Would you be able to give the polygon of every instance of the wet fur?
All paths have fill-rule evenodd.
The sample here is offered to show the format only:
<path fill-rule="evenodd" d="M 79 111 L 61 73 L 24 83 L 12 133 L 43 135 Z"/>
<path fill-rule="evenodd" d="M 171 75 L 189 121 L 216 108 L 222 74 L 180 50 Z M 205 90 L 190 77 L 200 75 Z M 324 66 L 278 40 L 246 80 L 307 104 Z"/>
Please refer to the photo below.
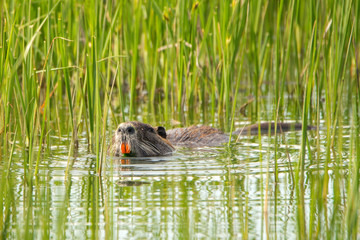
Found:
<path fill-rule="evenodd" d="M 139 157 L 150 156 L 161 156 L 171 154 L 175 149 L 172 145 L 168 140 L 161 136 L 164 133 L 158 133 L 158 129 L 151 126 L 147 124 L 134 121 L 132 122 L 124 123 L 120 124 L 115 132 L 108 149 L 108 154 L 116 156 L 122 156 L 121 147 L 122 143 L 127 143 L 130 147 L 131 155 Z M 135 134 L 130 134 L 126 133 L 125 129 L 130 126 L 135 127 Z"/>
<path fill-rule="evenodd" d="M 229 136 L 221 131 L 217 129 L 207 126 L 192 126 L 185 128 L 178 128 L 165 131 L 165 128 L 161 127 L 152 127 L 151 125 L 135 121 L 132 122 L 122 123 L 115 132 L 108 149 L 108 154 L 117 156 L 121 156 L 121 146 L 123 142 L 130 144 L 131 154 L 138 157 L 151 156 L 161 156 L 170 154 L 176 149 L 172 146 L 190 146 L 188 147 L 218 146 L 229 141 Z M 260 127 L 261 134 L 275 134 L 275 124 L 271 122 L 266 122 L 264 123 L 250 125 L 236 131 L 231 134 L 235 137 L 239 135 L 257 135 Z M 280 133 L 302 129 L 302 125 L 299 123 L 277 123 L 276 128 L 276 133 Z M 132 125 L 135 129 L 135 134 L 128 134 L 123 130 Z M 308 130 L 313 129 L 313 126 L 308 126 Z"/>

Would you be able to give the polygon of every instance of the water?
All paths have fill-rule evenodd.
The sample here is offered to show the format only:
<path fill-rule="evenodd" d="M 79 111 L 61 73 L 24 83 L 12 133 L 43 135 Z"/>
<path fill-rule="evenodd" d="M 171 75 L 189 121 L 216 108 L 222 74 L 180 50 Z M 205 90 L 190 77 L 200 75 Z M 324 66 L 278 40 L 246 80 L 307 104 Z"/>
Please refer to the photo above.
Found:
<path fill-rule="evenodd" d="M 301 201 L 297 194 L 295 179 L 295 170 L 298 166 L 301 132 L 291 132 L 277 138 L 278 144 L 275 150 L 275 137 L 262 137 L 261 143 L 257 137 L 243 137 L 239 143 L 215 148 L 180 148 L 171 156 L 147 158 L 108 158 L 101 176 L 95 171 L 96 157 L 88 152 L 85 138 L 80 138 L 79 149 L 68 157 L 68 140 L 53 138 L 59 144 L 51 146 L 51 151 L 45 151 L 38 176 L 28 185 L 25 180 L 21 153 L 15 152 L 8 179 L 4 180 L 6 189 L 6 198 L 12 200 L 3 202 L 5 229 L 4 236 L 14 239 L 34 238 L 39 239 L 46 237 L 68 239 L 211 239 L 258 239 L 267 237 L 296 239 L 298 235 L 298 212 Z M 324 216 L 334 216 L 334 227 L 341 220 L 334 210 L 343 211 L 344 205 L 339 198 L 347 198 L 346 178 L 349 162 L 346 155 L 349 137 L 348 128 L 344 128 L 342 160 L 328 165 L 325 172 L 326 154 L 322 149 L 317 157 L 315 130 L 309 134 L 312 151 L 306 156 L 304 194 L 303 198 L 306 215 L 305 219 L 307 228 L 311 216 L 324 220 Z M 319 193 L 316 189 L 322 182 L 326 172 L 329 177 L 327 200 L 321 209 L 311 204 Z M 326 132 L 320 130 L 320 148 L 326 148 Z M 342 180 L 339 186 L 334 184 L 333 179 Z M 2 161 L 1 171 L 5 170 L 6 161 Z"/>

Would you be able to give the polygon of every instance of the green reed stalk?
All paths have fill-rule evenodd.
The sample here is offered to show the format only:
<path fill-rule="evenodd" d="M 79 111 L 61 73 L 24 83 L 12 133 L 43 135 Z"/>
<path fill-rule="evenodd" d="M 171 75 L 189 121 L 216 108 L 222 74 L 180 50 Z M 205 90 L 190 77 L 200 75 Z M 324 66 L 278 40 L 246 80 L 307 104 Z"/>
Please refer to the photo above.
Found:
<path fill-rule="evenodd" d="M 93 38 L 94 47 L 93 50 L 93 66 L 96 71 L 94 75 L 95 85 L 95 97 L 94 101 L 95 113 L 95 153 L 97 157 L 97 169 L 101 168 L 100 167 L 100 138 L 101 138 L 100 134 L 100 130 L 101 124 L 100 123 L 102 118 L 101 113 L 100 90 L 99 92 L 100 86 L 100 82 L 98 73 L 97 54 L 97 48 L 96 43 Z"/>
<path fill-rule="evenodd" d="M 328 85 L 332 93 L 328 94 L 327 100 L 329 101 L 328 106 L 329 114 L 331 111 L 331 119 L 328 119 L 328 126 L 331 125 L 331 130 L 328 130 L 327 137 L 328 137 L 327 152 L 327 163 L 325 166 L 325 170 L 324 189 L 323 196 L 327 195 L 329 178 L 327 173 L 328 169 L 328 164 L 330 161 L 330 155 L 333 151 L 336 135 L 336 129 L 341 122 L 342 111 L 341 113 L 342 103 L 345 68 L 348 57 L 347 50 L 349 48 L 351 40 L 351 32 L 352 24 L 350 20 L 351 5 L 353 1 L 347 1 L 341 6 L 339 16 L 334 16 L 333 33 L 336 37 L 340 32 L 339 37 L 334 38 L 335 45 L 335 49 L 331 49 L 336 56 L 330 59 L 329 75 L 331 79 Z M 329 229 L 329 235 L 333 235 L 338 232 L 339 226 L 333 224 L 338 222 L 339 217 L 338 211 L 335 211 L 330 220 L 333 227 Z M 336 198 L 333 207 L 337 209 L 340 203 Z M 339 9 L 338 5 L 334 3 L 333 9 Z M 334 185 L 335 190 L 339 188 L 338 184 L 336 182 Z M 333 153 L 334 160 L 337 160 L 337 154 Z M 339 139 L 341 145 L 341 135 Z M 339 171 L 335 171 L 336 174 Z"/>
<path fill-rule="evenodd" d="M 348 171 L 352 177 L 348 177 L 347 185 L 348 185 L 347 189 L 348 193 L 347 200 L 347 206 L 345 214 L 344 219 L 346 223 L 345 230 L 349 239 L 356 239 L 359 231 L 360 226 L 358 217 L 357 210 L 360 206 L 359 183 L 358 179 L 360 178 L 360 132 L 359 128 L 360 120 L 359 116 L 360 102 L 360 78 L 358 69 L 360 65 L 359 62 L 359 47 L 356 43 L 355 39 L 357 39 L 359 35 L 359 24 L 356 20 L 360 14 L 360 6 L 359 2 L 355 1 L 355 10 L 352 16 L 354 33 L 352 40 L 352 44 L 354 51 L 355 69 L 357 69 L 354 75 L 354 82 L 349 86 L 353 85 L 353 96 L 355 96 L 351 99 L 352 105 L 352 123 L 350 143 L 351 147 L 351 151 L 349 157 L 351 160 Z M 349 89 L 349 90 L 351 94 L 351 90 Z"/>
<path fill-rule="evenodd" d="M 214 36 L 213 39 L 212 45 L 213 47 L 208 49 L 212 52 L 212 59 L 214 62 L 213 66 L 212 67 L 212 73 L 211 78 L 213 79 L 212 84 L 211 99 L 212 99 L 211 103 L 212 103 L 211 109 L 212 123 L 215 123 L 216 121 L 216 115 L 215 117 L 216 109 L 217 105 L 215 100 L 217 99 L 217 94 L 216 96 L 217 90 L 217 67 L 218 67 L 215 61 L 216 57 L 216 50 L 218 43 L 216 36 Z M 216 25 L 215 16 L 213 16 L 213 24 L 212 28 L 214 33 L 216 32 Z"/>
<path fill-rule="evenodd" d="M 351 159 L 348 170 L 350 177 L 348 177 L 347 185 L 348 185 L 347 189 L 348 193 L 347 198 L 347 205 L 345 214 L 343 219 L 346 223 L 346 231 L 348 239 L 356 239 L 358 234 L 360 224 L 357 212 L 360 206 L 360 195 L 358 189 L 359 189 L 360 155 L 360 132 L 359 127 L 360 121 L 359 117 L 360 101 L 360 77 L 357 71 L 354 85 L 355 87 L 353 91 L 355 96 L 352 100 L 352 110 L 353 114 L 352 123 L 350 143 L 351 147 L 351 151 L 348 157 Z M 359 66 L 358 56 L 359 52 L 355 45 L 355 52 L 356 70 Z M 353 41 L 353 46 L 355 44 Z"/>
<path fill-rule="evenodd" d="M 244 55 L 244 50 L 246 46 L 246 42 L 247 38 L 244 35 L 247 29 L 247 21 L 248 15 L 247 15 L 249 4 L 245 3 L 247 8 L 243 8 L 242 12 L 240 12 L 240 4 L 238 4 L 233 12 L 232 19 L 236 22 L 240 22 L 236 27 L 236 32 L 235 32 L 233 42 L 239 42 L 239 44 L 234 46 L 235 50 L 232 52 L 236 52 L 230 57 L 232 58 L 230 66 L 230 72 L 235 72 L 235 61 L 238 51 L 240 52 L 240 56 L 242 56 L 239 63 L 239 69 L 237 74 L 232 74 L 232 76 L 236 78 L 236 82 L 235 89 L 234 93 L 232 95 L 233 99 L 231 119 L 231 123 L 229 140 L 228 145 L 230 145 L 231 141 L 235 118 L 236 109 L 237 105 L 237 96 L 240 84 L 241 75 L 243 67 Z M 237 20 L 233 15 L 238 15 L 241 13 L 241 19 Z"/>
<path fill-rule="evenodd" d="M 8 72 L 10 67 L 14 64 L 10 52 L 11 54 L 10 48 L 14 45 L 13 40 L 15 36 L 14 31 L 15 27 L 15 23 L 19 15 L 19 11 L 17 11 L 13 19 L 9 19 L 9 14 L 6 7 L 2 8 L 7 10 L 2 10 L 6 16 L 5 20 L 7 24 L 1 24 L 2 31 L 1 42 L 2 49 L 6 49 L 4 44 L 7 39 L 7 46 L 6 51 L 2 50 L 1 59 L 4 64 L 0 64 L 1 65 L 0 70 L 0 81 L 2 101 L 4 105 L 4 121 L 3 126 L 4 146 L 5 154 L 7 151 L 7 146 L 8 140 L 7 138 L 8 134 L 11 130 L 9 124 L 11 120 L 10 111 L 11 113 L 11 106 L 7 106 L 11 101 L 13 93 L 13 85 L 14 81 L 10 81 L 6 80 L 5 76 L 9 74 Z"/>
<path fill-rule="evenodd" d="M 132 119 L 135 112 L 135 106 L 136 108 L 135 102 L 137 94 L 136 93 L 137 74 L 138 52 L 138 47 L 140 36 L 139 36 L 141 12 L 141 0 L 137 1 L 134 6 L 135 10 L 135 18 L 134 25 L 130 27 L 133 29 L 132 44 L 132 56 L 131 69 L 130 90 L 130 119 Z"/>
<path fill-rule="evenodd" d="M 107 78 L 105 86 L 105 96 L 103 109 L 102 116 L 102 120 L 103 122 L 101 132 L 102 139 L 101 144 L 101 149 L 99 163 L 97 167 L 98 173 L 101 175 L 102 168 L 103 164 L 106 159 L 107 150 L 106 145 L 106 137 L 105 139 L 106 133 L 107 119 L 108 111 L 108 107 L 110 104 L 109 99 L 111 99 L 111 92 L 109 91 L 110 81 L 110 75 L 111 61 L 108 61 L 107 67 L 108 71 Z M 109 47 L 109 55 L 111 55 L 111 50 Z M 117 76 L 115 75 L 114 79 Z M 115 81 L 115 79 L 112 80 Z"/>
<path fill-rule="evenodd" d="M 307 61 L 309 64 L 308 71 L 305 78 L 306 81 L 305 86 L 304 102 L 303 106 L 302 121 L 303 128 L 302 133 L 301 146 L 300 155 L 296 172 L 295 176 L 296 190 L 298 201 L 298 209 L 297 213 L 298 223 L 298 238 L 305 238 L 307 230 L 306 228 L 305 203 L 304 199 L 305 189 L 305 161 L 307 141 L 307 134 L 308 118 L 310 111 L 310 105 L 312 96 L 313 84 L 313 74 L 316 69 L 315 60 L 316 56 L 317 26 L 315 22 L 314 24 L 312 32 L 312 37 L 309 42 L 307 52 Z"/>
<path fill-rule="evenodd" d="M 275 85 L 275 104 L 281 106 L 283 101 L 284 100 L 281 100 L 282 96 L 283 82 L 281 81 L 280 74 L 281 67 L 280 62 L 282 53 L 281 48 L 281 38 L 280 29 L 281 21 L 283 14 L 283 8 L 284 2 L 285 1 L 281 0 L 278 7 L 277 14 L 276 36 L 275 55 L 275 67 L 274 71 Z"/>
<path fill-rule="evenodd" d="M 177 112 L 179 116 L 181 116 L 183 112 L 183 106 L 184 108 L 183 102 L 184 80 L 186 72 L 185 56 L 184 47 L 185 32 L 187 21 L 184 20 L 187 19 L 186 12 L 186 1 L 179 1 L 176 8 L 176 12 L 179 16 L 177 23 L 177 25 L 178 25 L 176 34 L 180 41 L 175 43 L 176 39 L 172 39 L 173 43 L 172 44 L 178 43 L 178 47 L 176 56 L 177 60 Z"/>
<path fill-rule="evenodd" d="M 351 150 L 349 155 L 350 163 L 348 169 L 349 175 L 352 177 L 348 177 L 347 184 L 347 189 L 348 193 L 347 198 L 347 205 L 345 214 L 343 219 L 346 223 L 346 229 L 344 229 L 349 239 L 355 239 L 357 238 L 360 226 L 357 212 L 360 207 L 360 195 L 358 189 L 359 189 L 360 167 L 360 131 L 359 127 L 360 121 L 359 113 L 360 105 L 360 78 L 358 69 L 360 65 L 359 60 L 359 45 L 355 41 L 359 35 L 359 24 L 357 20 L 360 14 L 360 5 L 358 1 L 355 1 L 355 9 L 357 9 L 352 16 L 353 20 L 354 28 L 353 26 L 354 32 L 352 40 L 352 45 L 354 50 L 355 66 L 356 71 L 353 83 L 349 84 L 353 86 L 353 96 L 355 96 L 351 99 L 352 105 L 352 113 L 351 135 L 350 142 Z"/>

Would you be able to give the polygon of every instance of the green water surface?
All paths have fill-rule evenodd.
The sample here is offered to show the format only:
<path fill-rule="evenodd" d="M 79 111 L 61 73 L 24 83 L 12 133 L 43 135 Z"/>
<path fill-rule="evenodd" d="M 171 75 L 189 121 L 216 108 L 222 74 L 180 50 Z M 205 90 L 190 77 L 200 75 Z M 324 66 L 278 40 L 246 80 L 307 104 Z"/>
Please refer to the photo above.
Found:
<path fill-rule="evenodd" d="M 342 233 L 342 219 L 344 215 L 344 201 L 348 196 L 347 180 L 349 163 L 348 154 L 349 127 L 345 126 L 342 130 L 343 145 L 342 156 L 336 156 L 336 160 L 326 168 L 326 154 L 322 149 L 326 144 L 326 131 L 320 129 L 318 140 L 314 130 L 309 132 L 310 146 L 305 165 L 305 180 L 299 191 L 294 183 L 295 171 L 299 158 L 301 132 L 293 132 L 278 136 L 246 137 L 228 147 L 224 146 L 213 148 L 179 148 L 172 156 L 145 158 L 118 158 L 108 157 L 101 177 L 96 170 L 96 157 L 88 151 L 86 138 L 81 136 L 78 149 L 68 156 L 69 146 L 66 136 L 59 138 L 53 136 L 51 150 L 45 150 L 38 177 L 28 179 L 24 170 L 21 151 L 15 150 L 11 167 L 6 171 L 6 161 L 1 161 L 0 170 L 2 174 L 2 190 L 7 196 L 2 202 L 4 227 L 2 234 L 2 239 L 42 239 L 46 238 L 65 239 L 244 239 L 276 238 L 283 239 L 295 239 L 299 237 L 298 224 L 304 224 L 308 230 L 318 232 L 317 238 L 335 237 Z M 328 178 L 327 195 L 323 197 L 319 185 L 324 184 L 324 177 Z M 306 215 L 302 223 L 299 218 L 299 211 Z M 320 149 L 315 148 L 319 139 Z M 310 221 L 316 225 L 309 226 Z M 70 170 L 66 174 L 67 166 Z"/>

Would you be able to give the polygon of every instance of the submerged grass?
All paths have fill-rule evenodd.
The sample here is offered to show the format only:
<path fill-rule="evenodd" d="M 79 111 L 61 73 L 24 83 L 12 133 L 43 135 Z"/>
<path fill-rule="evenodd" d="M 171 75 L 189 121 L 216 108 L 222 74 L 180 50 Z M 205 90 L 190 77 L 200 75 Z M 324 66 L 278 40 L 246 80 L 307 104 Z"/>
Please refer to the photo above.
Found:
<path fill-rule="evenodd" d="M 96 155 L 96 168 L 100 173 L 106 154 L 106 132 L 122 121 L 138 119 L 146 108 L 151 123 L 161 123 L 167 125 L 174 119 L 185 125 L 202 122 L 232 132 L 235 119 L 257 122 L 268 120 L 280 122 L 287 118 L 286 113 L 293 112 L 303 124 L 326 128 L 326 160 L 323 171 L 312 173 L 310 186 L 306 184 L 307 167 L 319 160 L 321 152 L 319 134 L 310 137 L 305 129 L 302 133 L 300 156 L 294 170 L 297 207 L 298 239 L 328 238 L 335 236 L 356 239 L 359 235 L 359 218 L 360 124 L 359 60 L 360 2 L 351 0 L 312 1 L 268 1 L 174 1 L 156 0 L 142 1 L 53 1 L 15 1 L 0 2 L 0 159 L 3 171 L 1 181 L 0 230 L 3 238 L 8 226 L 12 195 L 7 178 L 14 150 L 21 152 L 26 184 L 31 187 L 44 155 L 54 143 L 51 136 L 67 134 L 70 140 L 69 161 L 78 146 L 78 132 L 86 132 L 89 151 Z M 271 232 L 268 196 L 271 181 L 277 182 L 278 173 L 276 168 L 274 176 L 266 175 L 266 180 L 264 215 L 267 238 L 277 237 L 276 232 Z M 340 166 L 344 163 L 342 148 L 344 141 L 340 128 L 346 123 L 351 123 L 350 150 L 348 154 L 349 169 L 329 168 L 333 165 Z M 329 174 L 334 174 L 332 204 L 329 209 Z M 246 116 L 239 113 L 238 108 L 249 100 L 253 96 L 255 101 L 248 106 Z M 304 196 L 307 186 L 311 189 L 310 209 L 306 208 Z M 317 138 L 315 151 L 308 146 L 312 137 Z M 61 129 L 61 122 L 67 122 L 65 129 Z M 280 139 L 275 138 L 275 147 Z M 98 198 L 92 203 L 97 206 Z"/>

